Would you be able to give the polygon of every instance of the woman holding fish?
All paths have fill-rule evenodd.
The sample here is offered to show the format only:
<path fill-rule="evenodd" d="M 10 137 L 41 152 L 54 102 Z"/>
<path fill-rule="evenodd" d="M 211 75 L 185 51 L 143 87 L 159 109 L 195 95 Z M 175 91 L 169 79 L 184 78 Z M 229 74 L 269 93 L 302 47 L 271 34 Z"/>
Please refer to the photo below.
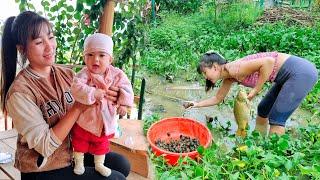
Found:
<path fill-rule="evenodd" d="M 190 107 L 202 107 L 211 106 L 221 103 L 229 91 L 233 83 L 237 83 L 252 88 L 247 97 L 251 101 L 261 90 L 265 82 L 273 82 L 273 85 L 258 105 L 258 113 L 256 121 L 256 129 L 263 134 L 268 134 L 268 123 L 270 127 L 269 133 L 285 134 L 285 123 L 288 118 L 299 105 L 304 98 L 312 88 L 318 79 L 318 72 L 315 66 L 307 60 L 297 56 L 276 52 L 268 52 L 253 54 L 228 63 L 219 53 L 209 51 L 201 57 L 198 67 L 198 72 L 203 74 L 206 79 L 206 91 L 212 89 L 217 81 L 221 79 L 222 83 L 215 96 L 199 102 L 192 102 Z"/>

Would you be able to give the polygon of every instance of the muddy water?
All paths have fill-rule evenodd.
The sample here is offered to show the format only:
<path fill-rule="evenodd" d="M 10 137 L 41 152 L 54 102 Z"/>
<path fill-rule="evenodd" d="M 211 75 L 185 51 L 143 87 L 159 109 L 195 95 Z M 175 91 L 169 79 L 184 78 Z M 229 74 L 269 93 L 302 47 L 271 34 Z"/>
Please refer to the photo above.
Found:
<path fill-rule="evenodd" d="M 145 95 L 146 101 L 144 105 L 143 117 L 147 116 L 153 113 L 158 113 L 163 118 L 177 116 L 189 117 L 204 123 L 206 122 L 206 117 L 217 117 L 218 121 L 212 123 L 213 126 L 226 127 L 229 121 L 231 125 L 229 132 L 231 134 L 235 133 L 237 126 L 234 119 L 233 112 L 233 100 L 237 91 L 240 86 L 234 85 L 225 100 L 224 104 L 216 106 L 201 108 L 194 108 L 186 110 L 183 108 L 182 103 L 186 101 L 198 101 L 209 97 L 215 94 L 215 91 L 211 91 L 207 93 L 204 92 L 204 87 L 197 82 L 187 82 L 180 80 L 175 80 L 172 84 L 163 78 L 160 78 L 156 76 L 149 76 L 146 80 L 146 91 Z M 298 108 L 286 123 L 287 128 L 294 128 L 300 125 L 306 125 L 310 121 L 313 123 L 319 123 L 320 121 L 318 117 L 312 117 L 312 113 Z M 249 129 L 253 131 L 255 124 L 256 108 L 264 93 L 262 93 L 254 99 L 252 105 L 252 119 L 249 124 Z"/>

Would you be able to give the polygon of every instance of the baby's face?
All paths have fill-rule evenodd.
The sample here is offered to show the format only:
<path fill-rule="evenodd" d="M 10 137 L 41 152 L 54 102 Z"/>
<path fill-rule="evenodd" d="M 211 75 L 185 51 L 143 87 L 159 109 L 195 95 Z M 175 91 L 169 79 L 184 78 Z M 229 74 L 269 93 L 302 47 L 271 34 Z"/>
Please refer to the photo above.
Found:
<path fill-rule="evenodd" d="M 108 54 L 104 52 L 90 52 L 92 53 L 87 53 L 84 58 L 85 58 L 85 62 L 88 69 L 91 73 L 98 74 L 104 74 L 109 64 L 110 65 L 112 61 L 112 60 L 111 56 Z"/>

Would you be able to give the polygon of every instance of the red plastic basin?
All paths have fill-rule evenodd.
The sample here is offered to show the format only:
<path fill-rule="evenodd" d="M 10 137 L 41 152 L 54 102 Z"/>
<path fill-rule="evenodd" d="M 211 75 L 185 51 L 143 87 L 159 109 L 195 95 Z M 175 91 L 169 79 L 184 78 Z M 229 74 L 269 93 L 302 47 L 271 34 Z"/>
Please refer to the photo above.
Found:
<path fill-rule="evenodd" d="M 177 161 L 181 155 L 181 157 L 188 156 L 194 160 L 199 155 L 197 151 L 194 151 L 186 153 L 176 153 L 168 151 L 161 149 L 155 145 L 155 141 L 159 139 L 162 140 L 169 141 L 170 138 L 175 139 L 179 139 L 180 135 L 189 136 L 193 138 L 197 138 L 200 142 L 200 144 L 206 148 L 210 145 L 212 140 L 212 136 L 209 130 L 206 126 L 199 122 L 195 120 L 187 118 L 181 117 L 169 117 L 171 118 L 166 118 L 159 121 L 151 125 L 147 133 L 147 139 L 154 153 L 158 156 L 163 155 L 169 164 L 176 165 Z M 169 132 L 170 136 L 167 136 Z"/>

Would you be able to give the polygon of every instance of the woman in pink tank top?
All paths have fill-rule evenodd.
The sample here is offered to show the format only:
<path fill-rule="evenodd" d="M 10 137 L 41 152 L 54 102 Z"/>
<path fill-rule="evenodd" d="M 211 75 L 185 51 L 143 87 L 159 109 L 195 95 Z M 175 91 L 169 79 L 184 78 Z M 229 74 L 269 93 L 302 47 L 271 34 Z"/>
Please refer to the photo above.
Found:
<path fill-rule="evenodd" d="M 296 56 L 275 52 L 266 52 L 249 55 L 240 59 L 227 63 L 225 59 L 217 52 L 209 51 L 201 57 L 197 71 L 206 78 L 206 92 L 213 88 L 218 79 L 223 81 L 215 96 L 198 102 L 192 102 L 193 107 L 204 107 L 216 105 L 223 101 L 230 89 L 233 83 L 238 83 L 252 88 L 248 95 L 248 99 L 251 100 L 259 93 L 266 82 L 273 82 L 273 85 L 258 105 L 258 113 L 256 123 L 256 129 L 263 134 L 268 134 L 268 125 L 270 125 L 269 133 L 285 134 L 285 122 L 312 88 L 318 79 L 318 72 L 314 65 L 307 60 Z"/>

